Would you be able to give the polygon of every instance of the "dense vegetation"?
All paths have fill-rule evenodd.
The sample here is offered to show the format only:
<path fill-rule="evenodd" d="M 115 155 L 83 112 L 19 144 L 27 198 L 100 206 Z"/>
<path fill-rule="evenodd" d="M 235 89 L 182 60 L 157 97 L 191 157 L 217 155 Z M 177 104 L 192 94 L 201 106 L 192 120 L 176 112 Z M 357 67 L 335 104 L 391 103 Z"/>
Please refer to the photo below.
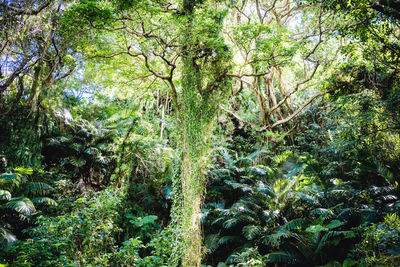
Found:
<path fill-rule="evenodd" d="M 395 266 L 400 265 L 400 7 L 398 1 L 374 0 L 220 0 L 0 0 L 0 266 Z"/>

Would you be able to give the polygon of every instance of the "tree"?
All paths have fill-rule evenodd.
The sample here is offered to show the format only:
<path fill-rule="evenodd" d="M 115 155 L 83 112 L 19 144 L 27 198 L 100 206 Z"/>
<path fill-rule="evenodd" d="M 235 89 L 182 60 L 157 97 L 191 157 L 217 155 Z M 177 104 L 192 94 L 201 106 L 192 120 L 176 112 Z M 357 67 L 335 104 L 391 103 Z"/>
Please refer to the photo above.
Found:
<path fill-rule="evenodd" d="M 0 46 L 0 102 L 2 106 L 0 110 L 0 118 L 5 116 L 14 110 L 21 101 L 32 108 L 32 112 L 46 108 L 43 99 L 47 96 L 54 94 L 56 82 L 70 75 L 74 68 L 72 57 L 74 46 L 66 36 L 60 37 L 59 22 L 64 3 L 59 1 L 37 0 L 27 1 L 1 1 L 0 6 L 0 19 L 1 23 Z"/>
<path fill-rule="evenodd" d="M 101 58 L 113 58 L 126 56 L 135 62 L 141 62 L 150 74 L 167 83 L 170 89 L 175 108 L 176 124 L 179 128 L 179 136 L 177 140 L 182 157 L 181 162 L 181 175 L 177 184 L 175 202 L 175 219 L 182 230 L 183 247 L 182 262 L 183 266 L 200 266 L 203 251 L 200 221 L 201 206 L 203 201 L 206 180 L 205 175 L 208 164 L 211 139 L 217 109 L 224 96 L 229 89 L 230 51 L 220 34 L 227 9 L 225 2 L 215 3 L 208 1 L 185 1 L 178 3 L 166 3 L 155 1 L 148 1 L 137 3 L 129 1 L 122 1 L 117 4 L 112 1 L 82 1 L 80 5 L 73 6 L 71 11 L 77 13 L 92 26 L 91 30 L 98 30 L 98 36 L 108 36 L 113 42 L 108 48 L 93 56 Z"/>
<path fill-rule="evenodd" d="M 322 9 L 321 5 L 303 4 L 296 1 L 241 1 L 233 6 L 236 12 L 232 12 L 231 21 L 232 26 L 227 28 L 226 34 L 232 43 L 232 48 L 235 54 L 235 67 L 233 72 L 228 74 L 235 79 L 235 88 L 232 95 L 236 96 L 247 90 L 252 91 L 259 110 L 259 119 L 255 120 L 244 119 L 238 113 L 228 109 L 227 112 L 238 120 L 254 129 L 261 131 L 272 129 L 282 126 L 287 131 L 294 128 L 292 121 L 298 115 L 315 99 L 327 93 L 320 81 L 328 76 L 336 59 L 333 53 L 337 50 L 337 46 L 331 43 L 328 34 L 332 31 L 328 25 L 334 21 L 331 13 Z M 235 109 L 240 110 L 237 104 Z"/>

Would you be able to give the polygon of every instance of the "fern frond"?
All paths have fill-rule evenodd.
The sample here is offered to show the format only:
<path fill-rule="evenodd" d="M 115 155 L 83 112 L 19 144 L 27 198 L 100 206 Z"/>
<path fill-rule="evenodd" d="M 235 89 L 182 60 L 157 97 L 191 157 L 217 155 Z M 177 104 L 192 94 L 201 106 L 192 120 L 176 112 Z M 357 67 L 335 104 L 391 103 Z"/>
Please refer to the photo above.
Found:
<path fill-rule="evenodd" d="M 9 244 L 16 241 L 17 239 L 15 235 L 11 232 L 3 227 L 0 226 L 0 244 Z"/>
<path fill-rule="evenodd" d="M 313 210 L 310 212 L 310 214 L 311 216 L 316 215 L 320 215 L 330 210 L 323 208 L 318 208 Z"/>
<path fill-rule="evenodd" d="M 356 209 L 352 208 L 346 208 L 342 210 L 341 210 L 339 214 L 337 215 L 337 219 L 342 220 L 348 220 L 355 214 L 360 212 Z"/>
<path fill-rule="evenodd" d="M 296 218 L 288 222 L 281 227 L 283 229 L 289 230 L 290 231 L 299 228 L 303 228 L 307 225 L 308 225 L 310 221 L 307 219 L 300 218 Z"/>
<path fill-rule="evenodd" d="M 261 150 L 254 152 L 250 155 L 249 154 L 248 158 L 253 161 L 261 154 L 266 152 L 266 151 L 265 149 L 261 149 Z"/>
<path fill-rule="evenodd" d="M 234 226 L 239 222 L 239 218 L 235 217 L 237 218 L 231 218 L 223 222 L 223 227 L 227 229 L 228 229 Z"/>
<path fill-rule="evenodd" d="M 5 204 L 6 207 L 16 211 L 17 212 L 23 215 L 28 216 L 33 214 L 36 210 L 33 203 L 29 198 L 23 197 L 20 197 L 16 198 L 11 198 L 9 202 Z"/>
<path fill-rule="evenodd" d="M 252 240 L 255 237 L 260 233 L 261 233 L 263 228 L 261 226 L 255 225 L 248 225 L 244 227 L 243 227 L 242 231 L 244 235 L 248 240 Z"/>
<path fill-rule="evenodd" d="M 265 256 L 266 261 L 272 263 L 295 263 L 299 261 L 299 257 L 296 255 L 292 253 L 284 251 L 277 251 L 279 252 L 274 252 L 270 253 Z"/>
<path fill-rule="evenodd" d="M 35 196 L 38 195 L 43 195 L 48 193 L 54 190 L 54 188 L 48 184 L 47 183 L 39 182 L 32 182 L 27 185 L 25 190 L 26 192 L 26 194 Z"/>
<path fill-rule="evenodd" d="M 36 197 L 31 199 L 33 203 L 46 204 L 50 206 L 56 206 L 58 205 L 56 201 L 54 199 L 47 197 Z"/>
<path fill-rule="evenodd" d="M 271 187 L 272 186 L 268 186 L 261 182 L 258 183 L 257 191 L 264 194 L 268 195 L 270 197 L 274 197 L 276 196 L 275 193 Z"/>
<path fill-rule="evenodd" d="M 324 235 L 321 239 L 316 249 L 316 253 L 317 253 L 325 246 L 327 241 L 332 238 L 345 235 L 344 234 L 344 231 L 330 231 Z"/>
<path fill-rule="evenodd" d="M 247 193 L 253 193 L 253 189 L 249 186 L 246 184 L 240 183 L 230 180 L 226 180 L 223 182 L 228 185 L 235 189 L 240 189 L 242 192 Z"/>
<path fill-rule="evenodd" d="M 264 236 L 263 241 L 263 242 L 265 245 L 269 245 L 274 247 L 278 247 L 281 243 L 281 239 L 285 239 L 293 236 L 293 233 L 285 229 L 279 229 L 278 231 L 272 234 Z"/>
<path fill-rule="evenodd" d="M 11 184 L 17 186 L 19 186 L 23 179 L 23 177 L 21 174 L 17 173 L 4 173 L 0 175 L 0 184 L 6 185 L 4 184 Z"/>
<path fill-rule="evenodd" d="M 231 156 L 227 151 L 224 151 L 222 154 L 223 157 L 228 167 L 230 167 L 234 165 L 234 161 Z"/>
<path fill-rule="evenodd" d="M 77 167 L 81 167 L 85 165 L 86 164 L 86 160 L 82 158 L 74 157 L 70 157 L 69 159 L 68 157 L 68 162 L 74 166 Z"/>
<path fill-rule="evenodd" d="M 0 190 L 0 200 L 10 200 L 11 198 L 11 193 L 9 191 L 5 190 Z"/>
<path fill-rule="evenodd" d="M 240 237 L 236 236 L 223 236 L 225 237 L 221 237 L 218 242 L 219 245 L 225 244 L 227 243 L 240 242 L 242 241 Z"/>
<path fill-rule="evenodd" d="M 316 206 L 320 205 L 319 201 L 313 197 L 307 194 L 300 192 L 296 192 L 296 194 L 299 198 L 301 200 L 312 206 Z"/>
<path fill-rule="evenodd" d="M 221 179 L 230 177 L 230 170 L 228 169 L 220 168 L 222 169 L 217 169 L 210 172 L 213 174 L 218 178 Z"/>
<path fill-rule="evenodd" d="M 247 167 L 245 171 L 250 174 L 254 176 L 261 177 L 265 177 L 268 173 L 266 169 L 258 167 Z"/>
<path fill-rule="evenodd" d="M 204 242 L 206 247 L 210 252 L 214 252 L 219 246 L 220 245 L 219 241 L 220 239 L 220 235 L 219 233 L 217 234 L 211 234 L 205 237 Z"/>

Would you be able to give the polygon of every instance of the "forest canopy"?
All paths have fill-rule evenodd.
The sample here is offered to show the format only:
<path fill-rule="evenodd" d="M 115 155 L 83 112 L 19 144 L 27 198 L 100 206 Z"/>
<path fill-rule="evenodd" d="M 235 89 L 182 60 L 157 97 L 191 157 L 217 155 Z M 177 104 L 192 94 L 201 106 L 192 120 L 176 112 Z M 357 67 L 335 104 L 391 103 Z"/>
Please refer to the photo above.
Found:
<path fill-rule="evenodd" d="M 397 0 L 117 0 L 0 0 L 0 266 L 361 266 L 398 266 L 400 262 L 400 4 Z"/>

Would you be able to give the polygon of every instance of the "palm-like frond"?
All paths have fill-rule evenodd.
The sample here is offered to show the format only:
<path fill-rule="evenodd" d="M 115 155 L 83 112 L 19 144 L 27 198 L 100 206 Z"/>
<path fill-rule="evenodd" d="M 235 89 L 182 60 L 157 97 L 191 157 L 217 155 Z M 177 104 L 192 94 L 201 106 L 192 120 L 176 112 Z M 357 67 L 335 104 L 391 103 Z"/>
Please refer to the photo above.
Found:
<path fill-rule="evenodd" d="M 54 190 L 54 188 L 48 184 L 47 183 L 39 182 L 32 182 L 28 183 L 25 189 L 26 195 L 31 195 L 35 196 L 44 195 Z"/>
<path fill-rule="evenodd" d="M 33 203 L 29 198 L 23 197 L 19 197 L 15 198 L 11 198 L 5 205 L 5 207 L 6 207 L 13 210 L 22 215 L 27 216 L 31 215 L 36 211 L 35 207 Z"/>
<path fill-rule="evenodd" d="M 235 189 L 240 189 L 242 192 L 247 193 L 253 193 L 253 189 L 248 185 L 246 184 L 240 183 L 230 180 L 226 180 L 225 183 Z"/>
<path fill-rule="evenodd" d="M 37 198 L 32 198 L 31 201 L 36 204 L 36 203 L 41 204 L 46 204 L 50 206 L 55 206 L 59 205 L 57 203 L 54 199 L 47 197 L 35 197 Z"/>
<path fill-rule="evenodd" d="M 0 225 L 0 244 L 8 244 L 13 242 L 17 240 L 16 236 L 8 230 Z"/>
<path fill-rule="evenodd" d="M 270 253 L 265 256 L 266 262 L 275 263 L 294 263 L 298 261 L 299 261 L 299 257 L 296 255 L 292 253 L 284 251 L 277 251 L 279 252 L 274 252 Z"/>
<path fill-rule="evenodd" d="M 297 218 L 288 222 L 282 226 L 282 228 L 290 231 L 294 230 L 298 228 L 305 228 L 305 226 L 309 224 L 310 221 L 307 219 L 301 218 Z"/>
<path fill-rule="evenodd" d="M 225 150 L 222 154 L 223 157 L 228 167 L 232 167 L 234 165 L 234 161 L 230 154 L 226 151 Z"/>
<path fill-rule="evenodd" d="M 5 190 L 0 190 L 0 200 L 10 200 L 11 198 L 11 193 L 9 191 Z"/>
<path fill-rule="evenodd" d="M 24 178 L 21 174 L 17 173 L 2 173 L 4 174 L 0 174 L 0 185 L 11 185 L 11 187 L 14 186 L 19 186 L 22 181 L 23 183 Z"/>
<path fill-rule="evenodd" d="M 295 234 L 285 229 L 281 228 L 276 232 L 275 233 L 264 236 L 263 241 L 264 244 L 269 245 L 273 247 L 278 247 L 281 243 L 281 239 L 285 239 L 287 238 L 294 237 L 295 235 Z"/>
<path fill-rule="evenodd" d="M 327 243 L 327 241 L 336 237 L 342 236 L 346 238 L 347 237 L 352 237 L 351 233 L 354 233 L 351 231 L 329 231 L 321 238 L 316 249 L 315 253 L 318 253 Z"/>
<path fill-rule="evenodd" d="M 255 237 L 262 232 L 263 228 L 261 226 L 257 225 L 245 225 L 242 230 L 243 234 L 248 240 L 252 240 Z"/>
<path fill-rule="evenodd" d="M 210 252 L 214 252 L 219 246 L 220 245 L 219 241 L 221 237 L 220 237 L 219 233 L 215 234 L 211 234 L 205 237 L 204 242 L 206 247 Z"/>
<path fill-rule="evenodd" d="M 220 238 L 218 242 L 219 245 L 226 244 L 226 243 L 239 242 L 239 243 L 243 240 L 240 237 L 236 236 L 224 236 Z"/>
<path fill-rule="evenodd" d="M 316 198 L 308 194 L 301 192 L 295 192 L 296 196 L 302 201 L 306 203 L 310 206 L 319 206 L 320 204 L 319 200 Z"/>
<path fill-rule="evenodd" d="M 223 223 L 223 227 L 227 229 L 228 229 L 234 226 L 240 221 L 238 217 L 234 217 L 236 218 L 230 218 L 224 221 Z"/>

